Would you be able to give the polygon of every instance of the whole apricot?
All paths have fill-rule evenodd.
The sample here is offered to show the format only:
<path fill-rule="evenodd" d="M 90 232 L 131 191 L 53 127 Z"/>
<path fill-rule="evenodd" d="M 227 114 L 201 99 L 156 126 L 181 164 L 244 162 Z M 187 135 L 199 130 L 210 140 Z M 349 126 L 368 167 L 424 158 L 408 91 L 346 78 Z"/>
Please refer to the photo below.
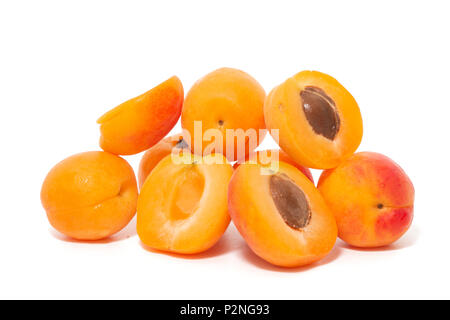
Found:
<path fill-rule="evenodd" d="M 184 96 L 182 83 L 178 78 L 174 76 L 145 93 L 139 96 L 125 102 L 100 117 L 97 121 L 100 125 L 101 136 L 100 139 L 100 147 L 105 151 L 116 154 L 125 155 L 132 155 L 143 151 L 149 148 L 164 138 L 174 126 L 180 117 Z"/>
<path fill-rule="evenodd" d="M 119 231 L 126 226 L 133 217 L 136 211 L 138 193 L 136 179 L 132 168 L 126 161 L 118 156 L 103 151 L 91 151 L 77 154 L 67 158 L 53 167 L 45 178 L 41 191 L 41 201 L 51 225 L 60 232 L 70 237 L 81 240 L 96 240 L 105 238 Z"/>
<path fill-rule="evenodd" d="M 256 148 L 265 136 L 265 128 L 263 108 L 265 96 L 265 91 L 257 81 L 246 73 L 240 70 L 229 68 L 221 68 L 205 76 L 196 82 L 187 94 L 182 111 L 181 120 L 182 126 L 190 136 L 185 138 L 191 147 L 192 152 L 202 155 L 210 153 L 222 153 L 231 161 L 244 157 Z"/>
<path fill-rule="evenodd" d="M 334 214 L 336 219 L 340 238 L 351 245 L 358 247 L 376 247 L 388 245 L 400 238 L 408 229 L 412 223 L 414 202 L 414 188 L 412 182 L 400 166 L 384 155 L 371 152 L 362 152 L 354 155 L 337 167 L 323 172 L 318 183 L 318 188 Z"/>
<path fill-rule="evenodd" d="M 309 168 L 322 169 L 327 169 L 335 167 L 354 153 L 361 142 L 363 131 L 361 114 L 357 103 L 351 94 L 336 80 L 330 76 L 316 71 L 303 71 L 288 79 L 283 83 L 272 90 L 266 99 L 264 108 L 266 127 L 271 130 L 278 129 L 279 146 L 297 163 Z"/>

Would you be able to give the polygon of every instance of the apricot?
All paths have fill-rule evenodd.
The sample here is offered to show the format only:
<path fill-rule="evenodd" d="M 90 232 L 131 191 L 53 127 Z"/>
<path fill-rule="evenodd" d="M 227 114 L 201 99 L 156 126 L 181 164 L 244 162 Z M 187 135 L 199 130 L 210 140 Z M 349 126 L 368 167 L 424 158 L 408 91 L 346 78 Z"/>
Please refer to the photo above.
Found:
<path fill-rule="evenodd" d="M 271 149 L 273 150 L 264 150 L 255 152 L 249 155 L 243 162 L 251 161 L 255 161 L 262 165 L 266 165 L 273 161 L 282 161 L 294 166 L 298 169 L 310 180 L 314 183 L 314 180 L 310 169 L 298 164 L 291 159 L 283 150 Z M 232 166 L 236 169 L 242 162 L 238 161 Z"/>
<path fill-rule="evenodd" d="M 145 93 L 121 104 L 100 117 L 97 121 L 100 125 L 101 136 L 100 139 L 100 147 L 105 151 L 116 154 L 125 155 L 132 155 L 143 151 L 149 148 L 161 140 L 174 126 L 180 117 L 184 96 L 182 83 L 178 78 L 174 76 Z"/>
<path fill-rule="evenodd" d="M 118 156 L 103 151 L 94 151 L 76 154 L 60 162 L 51 169 L 44 181 L 41 191 L 41 201 L 51 225 L 60 232 L 70 237 L 81 240 L 96 240 L 108 237 L 124 228 L 134 216 L 136 209 L 138 193 L 136 179 L 132 168 L 126 161 Z"/>
<path fill-rule="evenodd" d="M 224 154 L 231 161 L 243 158 L 256 148 L 265 136 L 265 127 L 263 109 L 265 97 L 265 91 L 257 81 L 245 72 L 229 68 L 221 68 L 205 76 L 196 82 L 187 94 L 182 111 L 181 120 L 182 127 L 189 133 L 189 137 L 185 137 L 191 147 L 192 152 L 202 155 L 215 152 Z M 202 126 L 195 129 L 196 122 Z"/>
<path fill-rule="evenodd" d="M 339 237 L 351 245 L 358 247 L 376 247 L 388 245 L 400 238 L 409 229 L 413 218 L 414 188 L 412 182 L 401 168 L 389 158 L 381 154 L 370 152 L 362 152 L 354 155 L 336 168 L 324 171 L 318 183 L 318 188 L 334 214 L 337 222 Z"/>
<path fill-rule="evenodd" d="M 263 174 L 263 166 L 247 162 L 240 165 L 235 171 L 229 184 L 228 199 L 229 212 L 235 225 L 251 249 L 261 258 L 275 265 L 285 267 L 295 267 L 310 264 L 326 256 L 332 249 L 337 237 L 337 226 L 333 216 L 322 197 L 314 185 L 300 170 L 289 164 L 280 161 L 278 172 L 271 174 Z"/>
<path fill-rule="evenodd" d="M 203 157 L 186 152 L 182 154 L 183 162 L 175 162 L 170 154 L 161 160 L 146 179 L 139 196 L 137 210 L 137 232 L 142 242 L 150 248 L 170 252 L 188 254 L 200 253 L 212 247 L 219 239 L 228 227 L 230 220 L 227 210 L 227 188 L 233 169 L 222 155 L 208 155 Z"/>
<path fill-rule="evenodd" d="M 139 188 L 141 189 L 147 177 L 153 169 L 159 162 L 161 160 L 172 152 L 173 148 L 185 149 L 189 149 L 188 145 L 183 139 L 182 135 L 178 134 L 170 137 L 165 138 L 149 149 L 145 152 L 140 162 L 138 174 Z"/>
<path fill-rule="evenodd" d="M 267 97 L 264 108 L 265 120 L 267 129 L 279 129 L 279 145 L 294 161 L 306 167 L 320 169 L 327 169 L 335 167 L 354 153 L 361 142 L 363 131 L 361 114 L 357 103 L 351 94 L 336 80 L 330 76 L 316 71 L 303 71 L 288 79 L 283 83 L 272 90 Z"/>

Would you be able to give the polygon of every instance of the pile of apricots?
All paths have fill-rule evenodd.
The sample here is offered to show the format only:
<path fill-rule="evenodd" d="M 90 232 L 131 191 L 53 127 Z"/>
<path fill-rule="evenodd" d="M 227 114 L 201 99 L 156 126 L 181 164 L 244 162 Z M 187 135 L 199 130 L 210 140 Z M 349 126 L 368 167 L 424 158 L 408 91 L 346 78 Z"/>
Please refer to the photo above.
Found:
<path fill-rule="evenodd" d="M 182 254 L 200 253 L 215 245 L 232 221 L 253 252 L 271 264 L 284 267 L 298 267 L 318 261 L 331 251 L 338 237 L 352 246 L 363 248 L 386 246 L 399 239 L 409 228 L 413 220 L 414 187 L 405 172 L 389 158 L 379 153 L 367 152 L 355 153 L 362 139 L 363 127 L 359 106 L 351 94 L 333 77 L 317 71 L 302 71 L 272 89 L 268 95 L 257 81 L 245 72 L 229 68 L 221 68 L 196 81 L 185 97 L 181 81 L 174 76 L 145 93 L 121 104 L 99 118 L 101 151 L 84 152 L 69 157 L 55 165 L 46 177 L 41 190 L 41 201 L 51 225 L 62 234 L 75 239 L 89 241 L 106 238 L 123 229 L 137 213 L 137 233 L 143 244 L 151 249 Z M 277 150 L 256 150 L 268 131 L 281 147 Z M 137 176 L 122 155 L 133 155 L 144 151 Z M 166 137 L 181 117 L 183 133 Z M 243 139 L 227 134 L 229 130 L 255 133 L 253 137 L 244 135 Z M 316 186 L 310 168 L 323 170 Z"/>

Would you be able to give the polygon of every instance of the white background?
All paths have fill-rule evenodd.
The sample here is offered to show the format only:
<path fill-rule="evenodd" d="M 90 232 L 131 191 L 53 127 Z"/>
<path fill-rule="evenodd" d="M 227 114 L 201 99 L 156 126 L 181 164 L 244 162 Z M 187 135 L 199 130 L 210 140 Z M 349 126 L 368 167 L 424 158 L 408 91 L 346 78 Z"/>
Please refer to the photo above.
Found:
<path fill-rule="evenodd" d="M 0 283 L 0 298 L 272 298 L 276 299 L 331 298 L 450 298 L 449 211 L 449 173 L 450 63 L 448 1 L 157 1 L 2 1 L 0 5 L 0 134 L 1 138 Z M 416 188 L 415 217 L 412 228 L 399 242 L 388 248 L 376 250 L 353 250 L 339 241 L 329 256 L 315 266 L 290 270 L 273 267 L 253 255 L 232 225 L 216 247 L 204 254 L 187 258 L 149 252 L 142 247 L 134 229 L 135 221 L 112 239 L 93 243 L 79 243 L 68 240 L 50 228 L 39 198 L 41 184 L 49 169 L 60 160 L 74 153 L 98 149 L 99 130 L 95 120 L 110 108 L 149 89 L 172 75 L 179 76 L 187 91 L 196 79 L 222 66 L 240 68 L 257 78 L 267 91 L 298 71 L 310 68 L 330 74 L 343 84 L 359 102 L 364 121 L 364 138 L 359 150 L 382 152 L 405 168 Z M 141 155 L 126 157 L 136 169 Z M 272 147 L 271 140 L 267 139 L 263 146 Z M 173 132 L 180 130 L 179 123 Z"/>

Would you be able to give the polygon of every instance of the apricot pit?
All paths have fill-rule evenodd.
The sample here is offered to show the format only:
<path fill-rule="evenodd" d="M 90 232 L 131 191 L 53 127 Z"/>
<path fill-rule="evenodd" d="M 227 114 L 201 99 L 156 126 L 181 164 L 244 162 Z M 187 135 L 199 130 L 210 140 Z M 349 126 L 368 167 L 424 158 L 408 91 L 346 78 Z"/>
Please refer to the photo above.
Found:
<path fill-rule="evenodd" d="M 287 224 L 294 229 L 301 229 L 305 227 L 309 224 L 311 217 L 311 211 L 307 200 L 302 190 L 284 174 L 275 174 L 270 177 L 270 192 L 273 200 L 279 213 Z"/>
<path fill-rule="evenodd" d="M 329 97 L 326 94 L 322 89 L 312 86 L 308 86 L 300 92 L 304 112 L 309 123 L 314 131 L 330 140 L 333 140 L 339 130 L 340 122 L 339 116 L 336 110 L 334 101 Z"/>

